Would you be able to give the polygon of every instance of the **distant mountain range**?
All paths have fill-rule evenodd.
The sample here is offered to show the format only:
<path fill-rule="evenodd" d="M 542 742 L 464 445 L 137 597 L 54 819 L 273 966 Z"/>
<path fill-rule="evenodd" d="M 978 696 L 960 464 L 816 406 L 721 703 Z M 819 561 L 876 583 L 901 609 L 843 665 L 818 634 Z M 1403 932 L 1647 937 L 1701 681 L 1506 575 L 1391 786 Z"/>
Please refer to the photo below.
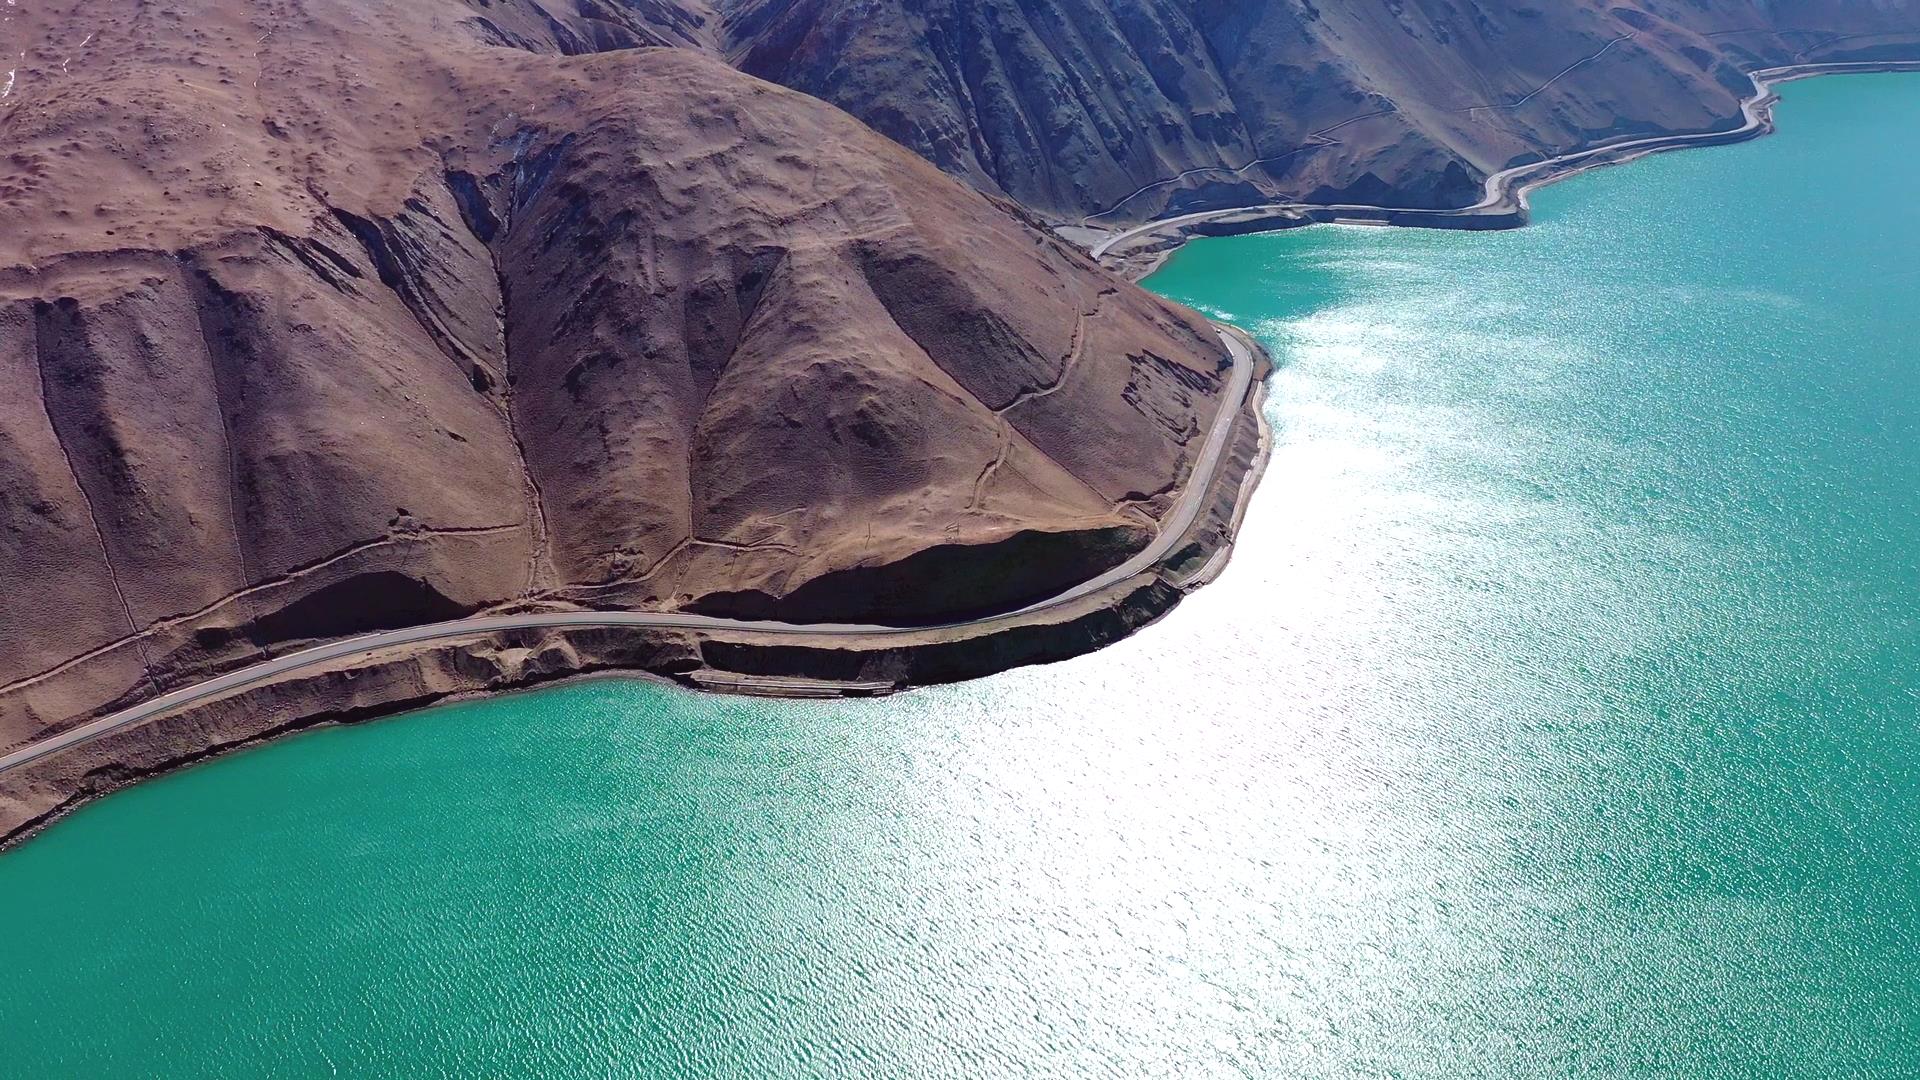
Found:
<path fill-rule="evenodd" d="M 714 51 L 749 73 L 828 100 L 982 190 L 1008 195 L 1054 220 L 1138 221 L 1166 211 L 1252 204 L 1277 198 L 1442 207 L 1473 202 L 1483 176 L 1512 165 L 1615 138 L 1735 126 L 1748 70 L 1799 61 L 1914 56 L 1920 35 L 1920 8 L 1906 0 L 1395 0 L 1343 3 L 1303 0 L 752 0 L 706 4 L 583 2 L 563 16 L 530 0 L 473 1 L 475 30 L 497 41 L 576 51 L 624 42 L 674 44 Z"/>

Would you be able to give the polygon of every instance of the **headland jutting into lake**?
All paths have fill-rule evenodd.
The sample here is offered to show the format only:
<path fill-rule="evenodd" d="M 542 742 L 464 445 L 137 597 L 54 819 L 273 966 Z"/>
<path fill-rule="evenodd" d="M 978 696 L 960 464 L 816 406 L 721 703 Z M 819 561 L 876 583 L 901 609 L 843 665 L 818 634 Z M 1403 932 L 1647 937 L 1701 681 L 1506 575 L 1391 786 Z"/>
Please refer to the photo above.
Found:
<path fill-rule="evenodd" d="M 452 627 L 426 641 L 370 641 L 371 650 L 343 655 L 338 647 L 305 662 L 262 664 L 258 676 L 183 688 L 150 702 L 119 700 L 117 712 L 70 718 L 59 734 L 10 751 L 12 764 L 0 772 L 0 844 L 16 843 L 90 799 L 147 777 L 300 728 L 373 718 L 448 700 L 604 673 L 656 674 L 701 689 L 785 696 L 869 695 L 986 675 L 1012 667 L 1067 659 L 1114 642 L 1167 613 L 1184 593 L 1219 575 L 1269 445 L 1259 408 L 1269 362 L 1260 354 L 1258 374 L 1237 397 L 1216 470 L 1191 500 L 1196 510 L 1161 559 L 1054 603 L 952 627 L 865 633 L 853 627 L 827 645 L 795 644 L 784 634 L 741 630 L 607 625 L 528 627 L 451 637 Z M 1508 169 L 1488 178 L 1481 203 L 1452 212 L 1293 204 L 1200 213 L 1122 233 L 1095 246 L 1096 254 L 1119 259 L 1134 277 L 1149 271 L 1186 237 L 1277 230 L 1322 220 L 1472 229 L 1513 228 L 1526 223 L 1528 191 L 1586 170 L 1668 149 L 1743 141 L 1771 131 L 1775 84 L 1825 73 L 1911 69 L 1915 62 L 1886 60 L 1797 65 L 1757 71 L 1739 125 L 1728 130 L 1660 136 L 1604 145 Z"/>
<path fill-rule="evenodd" d="M 1171 611 L 1182 597 L 1221 574 L 1266 462 L 1272 439 L 1261 410 L 1272 362 L 1259 344 L 1237 328 L 1223 327 L 1221 340 L 1232 357 L 1229 399 L 1198 446 L 1192 481 L 1176 497 L 1162 532 L 1142 551 L 1064 592 L 1011 611 L 932 626 L 783 623 L 685 613 L 526 607 L 314 645 L 145 699 L 136 696 L 97 718 L 76 717 L 53 733 L 0 754 L 0 849 L 18 843 L 95 797 L 192 763 L 313 726 L 362 721 L 441 703 L 581 678 L 615 675 L 663 678 L 697 690 L 775 697 L 866 697 L 990 675 L 1013 667 L 1066 660 L 1120 640 Z"/>

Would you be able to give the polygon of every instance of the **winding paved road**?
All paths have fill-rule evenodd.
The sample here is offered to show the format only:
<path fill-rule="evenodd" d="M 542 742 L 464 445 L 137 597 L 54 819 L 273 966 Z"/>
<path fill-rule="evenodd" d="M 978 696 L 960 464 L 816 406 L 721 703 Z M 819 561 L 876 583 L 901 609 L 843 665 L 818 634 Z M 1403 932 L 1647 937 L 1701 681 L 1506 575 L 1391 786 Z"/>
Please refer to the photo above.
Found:
<path fill-rule="evenodd" d="M 1742 104 L 1743 125 L 1727 130 L 1641 137 L 1592 147 L 1556 157 L 1509 168 L 1486 177 L 1482 199 L 1474 205 L 1450 209 L 1411 208 L 1358 204 L 1275 203 L 1204 211 L 1151 221 L 1108 237 L 1089 251 L 1096 260 L 1137 237 L 1170 227 L 1245 213 L 1301 212 L 1417 215 L 1434 220 L 1470 216 L 1504 208 L 1525 209 L 1529 174 L 1547 174 L 1600 159 L 1649 151 L 1734 141 L 1757 133 L 1769 122 L 1775 84 L 1818 74 L 1915 69 L 1920 62 L 1896 61 L 1867 61 L 1791 65 L 1749 72 L 1754 91 Z"/>
<path fill-rule="evenodd" d="M 677 612 L 554 612 L 476 617 L 360 635 L 271 659 L 159 696 L 0 756 L 0 773 L 103 735 L 223 694 L 326 663 L 381 649 L 509 630 L 566 627 L 630 627 L 759 633 L 809 639 L 907 637 L 939 630 L 990 625 L 1066 605 L 1144 572 L 1167 556 L 1205 511 L 1209 491 L 1252 383 L 1254 367 L 1252 349 L 1232 330 L 1219 331 L 1232 360 L 1233 376 L 1181 497 L 1151 544 L 1124 563 L 1058 595 L 1016 611 L 939 626 L 906 628 L 856 624 L 805 624 L 739 620 Z"/>

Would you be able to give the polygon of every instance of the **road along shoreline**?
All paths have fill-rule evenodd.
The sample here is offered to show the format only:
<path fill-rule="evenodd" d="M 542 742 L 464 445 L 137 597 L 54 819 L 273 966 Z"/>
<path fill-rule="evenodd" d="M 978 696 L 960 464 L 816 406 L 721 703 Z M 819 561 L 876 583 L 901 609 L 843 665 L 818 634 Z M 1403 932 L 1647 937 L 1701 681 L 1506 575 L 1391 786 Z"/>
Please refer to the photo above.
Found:
<path fill-rule="evenodd" d="M 94 798 L 147 778 L 307 727 L 368 720 L 446 702 L 586 677 L 612 675 L 664 678 L 699 690 L 791 697 L 871 696 L 1077 657 L 1127 636 L 1170 612 L 1182 597 L 1220 574 L 1272 443 L 1261 409 L 1272 362 L 1251 336 L 1225 326 L 1220 332 L 1232 365 L 1228 386 L 1188 481 L 1153 542 L 1121 565 L 1025 609 L 949 625 L 917 628 L 742 621 L 680 612 L 550 610 L 495 613 L 321 643 L 139 701 L 0 753 L 0 850 L 20 842 Z"/>
<path fill-rule="evenodd" d="M 485 616 L 328 642 L 135 703 L 0 754 L 0 850 L 19 843 L 89 800 L 147 778 L 307 727 L 367 720 L 451 701 L 585 677 L 616 675 L 662 677 L 696 689 L 790 697 L 869 696 L 1072 658 L 1123 638 L 1168 613 L 1185 593 L 1211 581 L 1223 570 L 1249 499 L 1263 471 L 1271 439 L 1260 410 L 1271 362 L 1249 337 L 1223 328 L 1239 376 L 1221 407 L 1226 423 L 1209 432 L 1210 475 L 1195 475 L 1155 544 L 1125 563 L 1057 597 L 1015 612 L 948 626 L 908 629 L 873 626 L 796 626 L 649 612 L 538 611 Z M 1740 142 L 1772 131 L 1775 86 L 1823 74 L 1920 70 L 1920 61 L 1883 60 L 1796 64 L 1751 72 L 1755 92 L 1742 105 L 1742 123 L 1733 129 L 1629 139 L 1503 170 L 1487 178 L 1480 204 L 1449 210 L 1285 203 L 1200 212 L 1148 223 L 1102 239 L 1092 252 L 1138 280 L 1194 235 L 1239 235 L 1330 221 L 1475 230 L 1524 226 L 1531 190 L 1580 172 L 1670 149 Z"/>
<path fill-rule="evenodd" d="M 1156 271 L 1173 252 L 1195 237 L 1242 235 L 1330 223 L 1472 230 L 1497 230 L 1523 227 L 1530 220 L 1530 194 L 1539 188 L 1597 168 L 1624 163 L 1667 150 L 1735 144 L 1775 131 L 1774 111 L 1780 99 L 1775 88 L 1790 82 L 1824 75 L 1920 71 L 1920 58 L 1799 63 L 1750 71 L 1753 90 L 1742 103 L 1739 124 L 1732 128 L 1628 138 L 1504 169 L 1485 178 L 1480 201 L 1470 206 L 1447 209 L 1400 208 L 1361 204 L 1272 203 L 1197 212 L 1155 220 L 1100 238 L 1089 247 L 1093 258 L 1137 281 Z"/>

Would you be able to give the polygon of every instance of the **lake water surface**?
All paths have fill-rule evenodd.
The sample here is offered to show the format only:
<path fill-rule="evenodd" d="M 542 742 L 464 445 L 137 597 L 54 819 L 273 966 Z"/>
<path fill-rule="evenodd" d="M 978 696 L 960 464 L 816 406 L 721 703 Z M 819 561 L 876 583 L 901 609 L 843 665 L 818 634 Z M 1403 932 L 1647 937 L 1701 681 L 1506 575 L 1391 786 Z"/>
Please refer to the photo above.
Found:
<path fill-rule="evenodd" d="M 1135 639 L 1072 663 L 866 703 L 778 703 L 699 696 L 647 683 L 596 682 L 292 738 L 109 797 L 0 861 L 0 1076 L 1109 1077 L 1888 1077 L 1920 1075 L 1920 200 L 1920 76 L 1862 76 L 1789 86 L 1778 137 L 1608 169 L 1538 193 L 1534 228 L 1480 235 L 1335 227 L 1190 245 L 1150 286 L 1259 333 L 1281 362 L 1269 408 L 1279 442 L 1236 558 L 1223 580 Z"/>

